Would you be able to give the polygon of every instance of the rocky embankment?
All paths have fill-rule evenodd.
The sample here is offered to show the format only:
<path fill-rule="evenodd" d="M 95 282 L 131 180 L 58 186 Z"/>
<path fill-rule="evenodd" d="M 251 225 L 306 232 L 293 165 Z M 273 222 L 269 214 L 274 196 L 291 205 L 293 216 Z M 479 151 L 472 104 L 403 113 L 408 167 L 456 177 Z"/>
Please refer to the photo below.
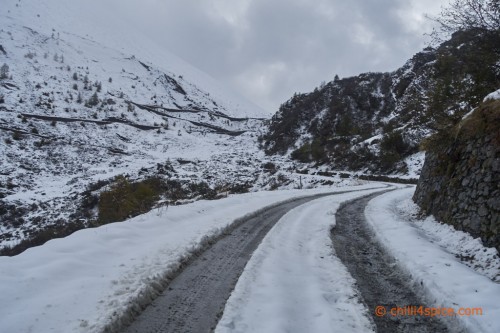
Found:
<path fill-rule="evenodd" d="M 485 102 L 471 114 L 450 130 L 442 131 L 429 140 L 427 147 L 427 155 L 413 200 L 427 213 L 432 214 L 439 220 L 452 225 L 458 229 L 468 232 L 475 237 L 480 237 L 485 245 L 496 247 L 500 252 L 500 100 L 490 100 Z"/>

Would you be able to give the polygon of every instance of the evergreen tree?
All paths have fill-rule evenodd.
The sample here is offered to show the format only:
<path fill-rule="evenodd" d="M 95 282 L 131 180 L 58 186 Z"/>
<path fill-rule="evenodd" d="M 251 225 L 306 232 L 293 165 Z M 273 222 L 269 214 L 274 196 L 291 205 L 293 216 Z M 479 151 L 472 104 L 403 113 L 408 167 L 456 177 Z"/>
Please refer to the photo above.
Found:
<path fill-rule="evenodd" d="M 92 107 L 97 106 L 99 104 L 99 100 L 98 97 L 97 92 L 94 92 L 94 93 L 91 97 L 87 102 L 87 106 Z"/>
<path fill-rule="evenodd" d="M 5 62 L 0 69 L 0 79 L 7 79 L 9 76 L 9 67 Z"/>

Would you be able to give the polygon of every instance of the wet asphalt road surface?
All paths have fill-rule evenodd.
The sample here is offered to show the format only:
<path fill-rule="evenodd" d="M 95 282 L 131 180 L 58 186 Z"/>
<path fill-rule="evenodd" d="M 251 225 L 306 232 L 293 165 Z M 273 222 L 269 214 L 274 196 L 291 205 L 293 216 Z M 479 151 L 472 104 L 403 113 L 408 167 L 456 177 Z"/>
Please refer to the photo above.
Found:
<path fill-rule="evenodd" d="M 191 261 L 170 283 L 166 290 L 148 306 L 130 326 L 123 331 L 123 333 L 141 333 L 194 332 L 199 333 L 210 332 L 215 328 L 224 308 L 225 304 L 233 289 L 247 262 L 266 234 L 282 216 L 292 209 L 311 200 L 321 197 L 326 195 L 318 195 L 282 204 L 245 221 L 237 226 L 225 236 Z"/>
<path fill-rule="evenodd" d="M 358 289 L 375 323 L 378 332 L 449 332 L 444 323 L 435 318 L 420 316 L 375 316 L 375 310 L 377 306 L 385 306 L 388 312 L 390 308 L 399 306 L 403 307 L 411 305 L 418 306 L 425 305 L 418 290 L 414 290 L 415 286 L 409 285 L 410 278 L 397 267 L 393 258 L 387 253 L 376 239 L 365 218 L 364 213 L 365 207 L 369 201 L 381 193 L 377 193 L 350 202 L 341 207 L 336 214 L 336 225 L 331 235 L 335 251 L 337 255 L 348 269 L 350 273 L 357 282 Z"/>

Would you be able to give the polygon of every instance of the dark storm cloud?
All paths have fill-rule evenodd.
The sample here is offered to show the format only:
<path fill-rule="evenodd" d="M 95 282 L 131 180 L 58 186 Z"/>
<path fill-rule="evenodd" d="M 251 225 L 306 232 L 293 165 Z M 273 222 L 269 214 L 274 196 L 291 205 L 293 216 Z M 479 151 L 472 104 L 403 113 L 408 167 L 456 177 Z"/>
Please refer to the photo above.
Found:
<path fill-rule="evenodd" d="M 252 101 L 270 111 L 275 111 L 277 107 L 294 93 L 310 91 L 324 81 L 332 80 L 335 74 L 342 77 L 369 71 L 387 71 L 395 69 L 425 45 L 423 33 L 430 30 L 430 22 L 423 18 L 424 13 L 436 14 L 445 0 L 313 0 L 222 0 L 176 1 L 145 0 L 140 2 L 127 0 L 122 2 L 123 9 L 133 14 L 137 24 L 159 42 L 166 44 L 171 51 L 192 64 L 231 86 Z"/>

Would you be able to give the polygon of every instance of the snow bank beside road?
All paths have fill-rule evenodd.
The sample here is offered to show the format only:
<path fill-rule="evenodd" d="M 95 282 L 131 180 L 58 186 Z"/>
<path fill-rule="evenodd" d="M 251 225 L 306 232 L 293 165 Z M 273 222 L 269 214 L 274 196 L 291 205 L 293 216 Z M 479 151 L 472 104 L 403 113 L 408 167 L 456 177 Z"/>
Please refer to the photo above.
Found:
<path fill-rule="evenodd" d="M 486 277 L 476 272 L 459 261 L 453 255 L 433 241 L 417 224 L 409 222 L 407 217 L 398 212 L 398 206 L 401 201 L 406 200 L 413 194 L 415 188 L 410 188 L 387 193 L 371 200 L 365 211 L 365 216 L 382 243 L 398 261 L 401 267 L 410 273 L 414 282 L 422 285 L 427 293 L 427 297 L 432 303 L 428 306 L 452 308 L 456 310 L 460 308 L 482 308 L 483 316 L 456 316 L 457 322 L 472 332 L 500 332 L 500 285 L 495 283 Z"/>
<path fill-rule="evenodd" d="M 162 212 L 156 210 L 121 223 L 115 223 L 92 229 L 81 230 L 66 238 L 53 240 L 40 247 L 32 248 L 15 257 L 0 257 L 0 305 L 0 332 L 62 332 L 98 332 L 121 317 L 132 307 L 137 307 L 137 300 L 144 299 L 155 291 L 152 287 L 178 268 L 184 257 L 195 249 L 200 248 L 209 236 L 216 236 L 236 219 L 269 205 L 296 197 L 336 191 L 367 189 L 381 186 L 379 183 L 359 186 L 330 189 L 259 192 L 232 196 L 218 201 L 199 201 L 188 205 L 171 207 Z"/>
<path fill-rule="evenodd" d="M 500 283 L 500 259 L 498 252 L 495 248 L 488 248 L 483 245 L 480 238 L 475 238 L 465 232 L 457 230 L 452 226 L 444 223 L 437 222 L 433 216 L 429 216 L 424 219 L 416 218 L 419 214 L 419 206 L 412 201 L 411 197 L 398 202 L 396 206 L 396 212 L 424 232 L 430 241 L 438 245 L 458 258 L 460 258 L 462 263 L 473 269 L 477 272 L 489 278 L 495 282 Z"/>
<path fill-rule="evenodd" d="M 330 236 L 330 229 L 335 225 L 335 213 L 341 202 L 353 199 L 376 191 L 366 191 L 342 194 L 315 200 L 295 208 L 285 215 L 266 236 L 249 261 L 225 307 L 224 313 L 216 329 L 216 333 L 262 332 L 370 332 L 374 330 L 366 309 L 359 299 L 358 294 L 354 287 L 355 282 L 345 267 L 333 252 Z"/>

